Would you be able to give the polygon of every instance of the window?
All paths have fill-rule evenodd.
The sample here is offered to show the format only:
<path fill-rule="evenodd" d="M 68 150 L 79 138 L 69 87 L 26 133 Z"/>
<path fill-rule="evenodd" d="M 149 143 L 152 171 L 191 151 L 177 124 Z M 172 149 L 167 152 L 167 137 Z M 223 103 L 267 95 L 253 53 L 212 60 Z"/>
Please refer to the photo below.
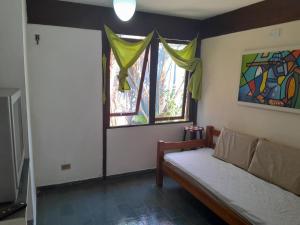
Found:
<path fill-rule="evenodd" d="M 127 79 L 131 88 L 131 91 L 120 92 L 118 89 L 119 81 L 118 79 L 119 67 L 111 50 L 110 51 L 109 67 L 110 73 L 109 103 L 110 105 L 110 127 L 141 125 L 159 123 L 188 121 L 189 117 L 188 113 L 190 96 L 187 92 L 188 75 L 185 70 L 177 66 L 166 51 L 161 43 L 160 44 L 156 38 L 157 44 L 152 45 L 147 49 L 143 53 L 134 65 L 128 71 L 129 75 Z M 154 67 L 149 60 L 154 57 L 157 57 L 156 74 L 150 76 L 151 71 L 150 69 Z M 173 48 L 180 49 L 184 47 L 185 43 L 173 43 L 169 45 Z M 128 40 L 136 40 L 144 37 L 119 35 Z M 155 104 L 150 105 L 150 97 L 151 93 L 156 92 Z M 153 78 L 156 80 L 156 85 L 150 85 Z"/>
<path fill-rule="evenodd" d="M 129 75 L 127 79 L 131 88 L 131 91 L 122 92 L 118 91 L 119 80 L 118 79 L 119 67 L 114 56 L 111 51 L 110 58 L 110 127 L 118 126 L 135 125 L 149 124 L 149 91 L 150 81 L 149 76 L 150 72 L 149 61 L 149 50 L 146 49 L 137 61 L 128 71 Z"/>
<path fill-rule="evenodd" d="M 156 106 L 155 121 L 159 122 L 170 121 L 176 121 L 187 120 L 187 99 L 186 88 L 187 84 L 188 76 L 185 70 L 177 66 L 170 56 L 165 50 L 162 44 L 159 43 L 158 59 L 157 72 L 156 97 Z M 183 48 L 186 46 L 183 44 L 169 44 L 172 48 L 178 50 Z"/>

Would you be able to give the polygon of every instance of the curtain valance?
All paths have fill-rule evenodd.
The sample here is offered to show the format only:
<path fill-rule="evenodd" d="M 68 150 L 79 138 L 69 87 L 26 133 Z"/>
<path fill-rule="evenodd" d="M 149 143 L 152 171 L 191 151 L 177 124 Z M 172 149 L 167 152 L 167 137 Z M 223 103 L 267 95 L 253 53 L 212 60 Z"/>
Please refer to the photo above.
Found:
<path fill-rule="evenodd" d="M 119 82 L 119 91 L 123 92 L 131 89 L 127 80 L 128 74 L 128 70 L 138 59 L 143 52 L 148 46 L 151 41 L 153 36 L 153 31 L 149 34 L 142 40 L 135 42 L 131 42 L 124 40 L 114 33 L 109 27 L 105 26 L 105 31 L 110 45 L 116 60 L 120 68 L 120 71 L 118 76 Z M 179 50 L 171 48 L 170 46 L 164 38 L 158 34 L 160 41 L 177 66 L 183 68 L 191 73 L 191 78 L 188 85 L 188 90 L 192 95 L 192 99 L 199 100 L 201 97 L 202 69 L 202 63 L 200 58 L 195 57 L 197 46 L 197 38 L 194 39 L 187 44 L 183 49 Z M 103 66 L 106 67 L 106 59 L 104 56 Z"/>
<path fill-rule="evenodd" d="M 119 91 L 123 92 L 131 89 L 127 80 L 128 74 L 128 70 L 138 59 L 144 50 L 146 49 L 150 42 L 152 38 L 153 34 L 153 32 L 152 32 L 146 36 L 146 38 L 140 41 L 134 42 L 129 42 L 122 39 L 115 34 L 109 27 L 105 26 L 105 30 L 109 42 L 117 62 L 120 68 L 119 77 L 118 75 L 119 83 Z"/>

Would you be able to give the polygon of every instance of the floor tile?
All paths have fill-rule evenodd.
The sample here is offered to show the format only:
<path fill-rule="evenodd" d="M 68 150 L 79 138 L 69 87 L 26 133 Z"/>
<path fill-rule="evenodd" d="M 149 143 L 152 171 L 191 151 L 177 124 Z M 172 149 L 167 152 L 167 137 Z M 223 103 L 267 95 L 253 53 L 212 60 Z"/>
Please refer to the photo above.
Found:
<path fill-rule="evenodd" d="M 218 217 L 172 180 L 167 178 L 163 189 L 155 187 L 155 174 L 146 174 L 132 177 L 109 179 L 105 181 L 96 181 L 45 189 L 39 192 L 38 197 L 38 206 L 37 225 L 201 225 L 226 225 Z"/>

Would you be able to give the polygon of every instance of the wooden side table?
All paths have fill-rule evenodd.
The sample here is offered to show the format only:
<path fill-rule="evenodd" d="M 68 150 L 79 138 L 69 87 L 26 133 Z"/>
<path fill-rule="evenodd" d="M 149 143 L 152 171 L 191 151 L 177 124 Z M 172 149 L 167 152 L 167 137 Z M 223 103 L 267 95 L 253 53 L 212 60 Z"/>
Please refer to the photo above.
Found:
<path fill-rule="evenodd" d="M 183 128 L 185 129 L 184 130 L 183 141 L 186 141 L 187 139 L 187 135 L 191 141 L 192 140 L 199 138 L 198 137 L 198 135 L 201 140 L 203 137 L 203 132 L 204 128 L 199 126 L 187 126 Z"/>

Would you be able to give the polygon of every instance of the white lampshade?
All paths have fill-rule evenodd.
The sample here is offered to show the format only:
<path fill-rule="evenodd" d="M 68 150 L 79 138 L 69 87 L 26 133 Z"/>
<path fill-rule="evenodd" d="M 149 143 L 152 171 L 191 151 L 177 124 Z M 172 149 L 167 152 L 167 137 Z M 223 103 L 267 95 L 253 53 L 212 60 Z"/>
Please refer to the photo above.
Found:
<path fill-rule="evenodd" d="M 114 10 L 118 17 L 123 21 L 129 21 L 132 17 L 134 14 L 136 7 L 136 0 L 113 0 L 113 4 Z"/>

